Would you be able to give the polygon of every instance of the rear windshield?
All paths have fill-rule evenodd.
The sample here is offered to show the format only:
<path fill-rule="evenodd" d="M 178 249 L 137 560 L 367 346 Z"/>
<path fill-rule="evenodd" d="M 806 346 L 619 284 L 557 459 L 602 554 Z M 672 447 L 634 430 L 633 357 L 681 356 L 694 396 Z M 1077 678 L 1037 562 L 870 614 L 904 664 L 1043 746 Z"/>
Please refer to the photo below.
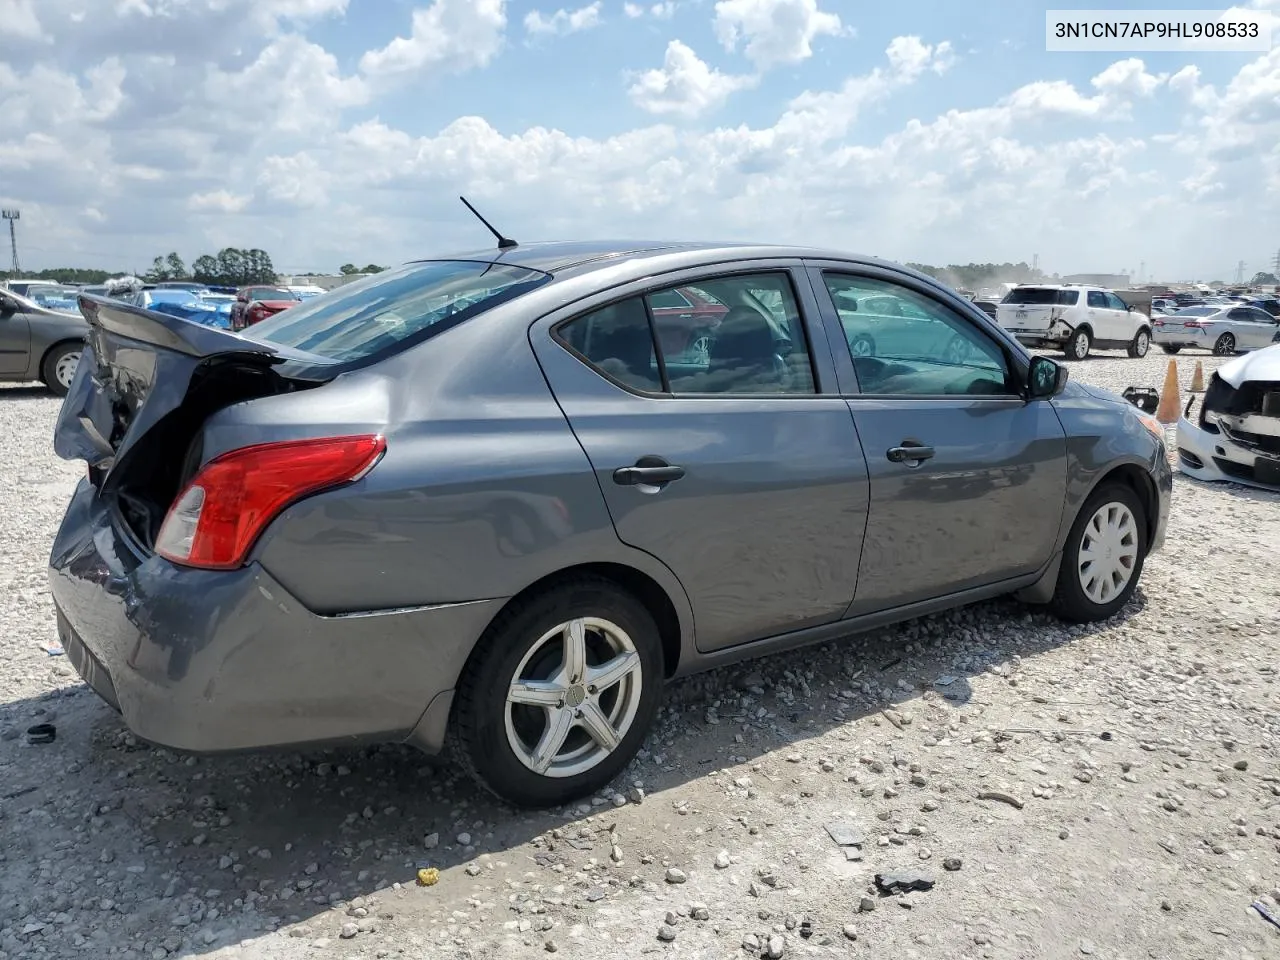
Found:
<path fill-rule="evenodd" d="M 1220 308 L 1211 306 L 1203 306 L 1182 309 L 1177 311 L 1175 316 L 1199 317 L 1208 316 L 1220 312 Z"/>
<path fill-rule="evenodd" d="M 322 356 L 342 363 L 383 356 L 421 340 L 549 282 L 550 275 L 515 265 L 467 261 L 429 261 L 410 264 L 366 277 L 284 311 L 247 329 L 245 336 Z"/>
<path fill-rule="evenodd" d="M 1079 290 L 1064 290 L 1049 288 L 1039 288 L 1030 287 L 1011 290 L 1001 302 L 1007 304 L 1072 306 L 1078 302 Z"/>

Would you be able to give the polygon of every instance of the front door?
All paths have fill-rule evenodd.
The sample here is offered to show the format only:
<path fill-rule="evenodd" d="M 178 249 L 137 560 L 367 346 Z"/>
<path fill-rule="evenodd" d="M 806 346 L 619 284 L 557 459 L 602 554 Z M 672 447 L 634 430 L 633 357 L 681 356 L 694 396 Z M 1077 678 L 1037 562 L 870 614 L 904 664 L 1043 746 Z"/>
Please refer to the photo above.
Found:
<path fill-rule="evenodd" d="M 1278 329 L 1277 321 L 1264 311 L 1254 307 L 1236 307 L 1227 312 L 1231 328 L 1236 337 L 1238 348 L 1244 350 L 1257 349 L 1271 345 Z"/>
<path fill-rule="evenodd" d="M 0 293 L 0 373 L 9 374 L 20 374 L 27 370 L 30 360 L 30 328 L 28 318 L 18 302 Z"/>
<path fill-rule="evenodd" d="M 863 335 L 872 316 L 876 342 L 894 345 L 871 356 L 849 355 L 853 384 L 843 385 L 864 450 L 870 478 L 870 510 L 855 601 L 848 613 L 853 616 L 952 594 L 1036 572 L 1050 559 L 1061 524 L 1066 488 L 1066 444 L 1064 431 L 1049 401 L 1026 402 L 1018 396 L 1016 360 L 1012 349 L 980 319 L 907 277 L 868 267 L 865 272 L 832 268 L 811 270 L 815 291 L 822 300 L 833 343 Z M 896 333 L 899 316 L 911 318 L 912 336 L 909 342 Z M 900 310 L 884 309 L 887 297 L 901 300 Z M 860 305 L 854 311 L 843 307 L 852 301 Z M 874 302 L 875 314 L 862 308 Z"/>
<path fill-rule="evenodd" d="M 781 262 L 769 269 L 729 275 L 681 274 L 669 280 L 650 280 L 585 302 L 582 308 L 547 318 L 531 330 L 538 359 L 595 473 L 620 539 L 664 561 L 682 583 L 692 605 L 697 647 L 709 651 L 840 619 L 853 598 L 867 513 L 867 470 L 847 403 L 837 395 L 821 396 L 817 383 L 834 378 L 824 336 L 809 337 L 799 309 L 802 299 L 812 311 L 814 302 L 805 277 Z M 661 329 L 663 293 L 678 286 L 687 298 L 721 306 L 706 332 L 707 349 L 664 356 L 654 343 L 683 347 L 687 337 Z"/>

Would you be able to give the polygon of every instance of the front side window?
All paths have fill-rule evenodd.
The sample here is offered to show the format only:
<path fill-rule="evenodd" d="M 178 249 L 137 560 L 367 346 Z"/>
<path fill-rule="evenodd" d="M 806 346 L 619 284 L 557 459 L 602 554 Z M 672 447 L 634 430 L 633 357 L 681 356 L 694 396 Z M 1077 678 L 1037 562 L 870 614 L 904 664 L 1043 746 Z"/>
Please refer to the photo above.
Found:
<path fill-rule="evenodd" d="M 404 348 L 549 282 L 549 274 L 515 265 L 469 261 L 428 261 L 409 264 L 368 276 L 261 321 L 244 332 L 245 337 L 303 351 L 341 362 L 368 361 Z"/>
<path fill-rule="evenodd" d="M 862 394 L 934 396 L 957 394 L 975 396 L 1004 396 L 1013 393 L 1007 358 L 999 346 L 967 319 L 942 304 L 912 290 L 884 280 L 829 272 L 823 278 L 839 317 Z"/>
<path fill-rule="evenodd" d="M 1107 309 L 1108 305 L 1106 297 L 1101 291 L 1088 291 L 1087 296 L 1087 305 L 1091 308 Z"/>
<path fill-rule="evenodd" d="M 1123 300 L 1113 293 L 1107 292 L 1104 294 L 1109 308 L 1118 311 L 1127 312 L 1128 309 Z"/>
<path fill-rule="evenodd" d="M 712 278 L 680 286 L 678 292 L 688 306 L 673 310 L 671 295 L 677 288 L 663 289 L 615 303 L 561 324 L 554 336 L 600 372 L 633 389 L 682 395 L 731 394 L 814 394 L 817 388 L 798 306 L 787 273 L 764 273 Z"/>

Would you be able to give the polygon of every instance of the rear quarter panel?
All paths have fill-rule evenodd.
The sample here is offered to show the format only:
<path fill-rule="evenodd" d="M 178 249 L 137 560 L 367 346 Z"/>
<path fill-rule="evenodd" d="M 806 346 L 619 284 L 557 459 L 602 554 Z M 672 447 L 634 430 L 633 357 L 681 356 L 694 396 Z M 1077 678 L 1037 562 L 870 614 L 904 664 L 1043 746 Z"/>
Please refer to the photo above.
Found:
<path fill-rule="evenodd" d="M 43 358 L 50 348 L 56 344 L 71 341 L 82 341 L 87 337 L 89 330 L 88 322 L 78 315 L 43 314 L 32 313 L 27 315 L 30 326 L 30 351 L 27 374 L 28 379 L 40 379 Z"/>

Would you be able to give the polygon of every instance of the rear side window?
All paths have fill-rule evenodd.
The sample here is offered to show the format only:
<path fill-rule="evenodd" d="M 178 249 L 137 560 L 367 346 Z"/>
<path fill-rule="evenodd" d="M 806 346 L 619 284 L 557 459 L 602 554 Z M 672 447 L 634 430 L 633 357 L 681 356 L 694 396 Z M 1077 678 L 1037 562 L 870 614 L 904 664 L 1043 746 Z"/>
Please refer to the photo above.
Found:
<path fill-rule="evenodd" d="M 427 261 L 385 271 L 347 285 L 282 312 L 247 329 L 244 336 L 344 362 L 380 359 L 543 285 L 552 278 L 547 273 L 513 265 L 467 261 Z"/>
<path fill-rule="evenodd" d="M 1001 302 L 1007 304 L 1022 305 L 1074 306 L 1078 301 L 1079 291 L 1048 288 L 1025 287 L 1015 289 L 1009 292 Z"/>
<path fill-rule="evenodd" d="M 813 395 L 817 389 L 800 313 L 787 273 L 764 273 L 711 278 L 615 303 L 561 324 L 554 336 L 600 372 L 634 390 L 682 395 L 751 394 Z"/>

